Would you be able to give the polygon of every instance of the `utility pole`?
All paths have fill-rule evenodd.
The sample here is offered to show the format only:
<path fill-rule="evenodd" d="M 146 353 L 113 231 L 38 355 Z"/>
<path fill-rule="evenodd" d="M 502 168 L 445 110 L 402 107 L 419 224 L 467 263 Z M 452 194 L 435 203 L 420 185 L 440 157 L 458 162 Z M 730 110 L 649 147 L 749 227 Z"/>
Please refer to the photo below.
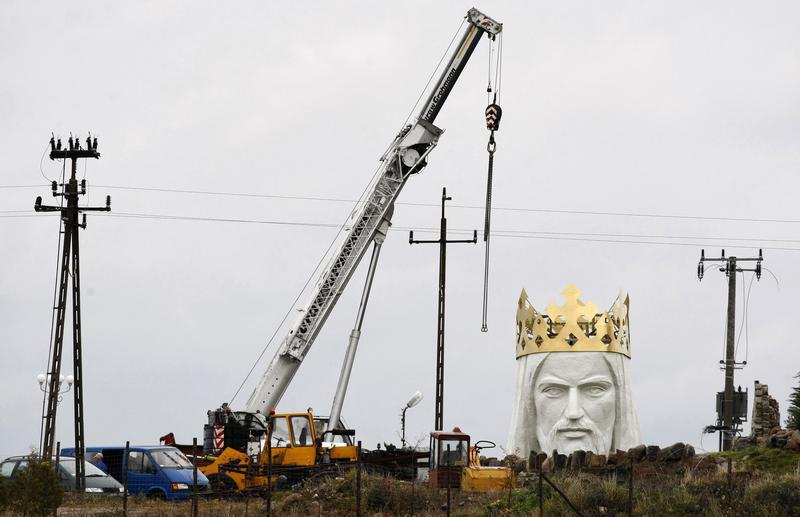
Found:
<path fill-rule="evenodd" d="M 721 432 L 721 445 L 720 450 L 725 451 L 731 450 L 733 441 L 733 435 L 738 424 L 733 421 L 739 416 L 734 414 L 734 370 L 742 367 L 746 363 L 735 363 L 735 313 L 736 291 L 736 273 L 750 271 L 755 272 L 756 278 L 760 280 L 763 254 L 760 249 L 758 257 L 745 258 L 732 256 L 726 257 L 723 249 L 719 258 L 706 258 L 702 249 L 697 272 L 699 280 L 702 280 L 705 269 L 704 262 L 722 262 L 724 266 L 719 267 L 719 271 L 725 273 L 728 278 L 728 295 L 725 360 L 719 362 L 724 364 L 725 380 L 722 404 L 722 422 L 715 427 Z M 751 269 L 739 267 L 739 262 L 755 262 L 755 267 Z"/>
<path fill-rule="evenodd" d="M 453 198 L 446 196 L 446 188 L 442 188 L 442 198 L 440 228 L 440 237 L 436 240 L 414 240 L 412 230 L 409 234 L 409 244 L 431 243 L 439 244 L 440 254 L 439 263 L 438 307 L 437 330 L 436 390 L 435 413 L 435 421 L 434 430 L 443 430 L 444 357 L 445 325 L 445 301 L 446 279 L 446 248 L 448 243 L 477 243 L 477 229 L 473 233 L 473 238 L 468 240 L 447 240 L 447 220 L 445 216 L 445 203 Z"/>
<path fill-rule="evenodd" d="M 106 207 L 83 207 L 78 204 L 79 196 L 86 194 L 86 183 L 84 178 L 79 183 L 76 177 L 78 159 L 99 159 L 100 155 L 97 151 L 97 138 L 86 137 L 86 147 L 82 148 L 79 139 L 70 136 L 67 148 L 62 148 L 61 139 L 50 138 L 50 160 L 71 160 L 70 179 L 65 183 L 52 182 L 52 196 L 66 198 L 66 205 L 54 206 L 42 205 L 41 195 L 36 198 L 34 208 L 36 212 L 60 212 L 62 225 L 61 232 L 63 236 L 61 250 L 60 269 L 54 333 L 49 370 L 46 413 L 43 417 L 45 423 L 41 451 L 42 457 L 48 459 L 52 456 L 55 442 L 56 418 L 59 397 L 58 388 L 61 369 L 67 294 L 69 279 L 72 278 L 73 361 L 74 374 L 74 417 L 76 472 L 76 489 L 82 493 L 85 487 L 84 452 L 84 423 L 82 373 L 82 352 L 80 303 L 79 228 L 86 229 L 86 215 L 82 214 L 82 222 L 79 222 L 79 214 L 88 211 L 110 211 L 110 196 L 106 197 Z"/>

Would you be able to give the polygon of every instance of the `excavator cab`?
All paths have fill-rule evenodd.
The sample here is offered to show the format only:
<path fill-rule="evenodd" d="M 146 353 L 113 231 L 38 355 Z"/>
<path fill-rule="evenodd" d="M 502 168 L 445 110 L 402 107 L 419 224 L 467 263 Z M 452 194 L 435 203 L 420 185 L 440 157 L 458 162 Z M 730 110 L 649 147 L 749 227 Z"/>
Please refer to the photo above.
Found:
<path fill-rule="evenodd" d="M 513 471 L 508 467 L 492 467 L 480 465 L 480 450 L 495 447 L 495 443 L 485 440 L 478 441 L 470 448 L 470 436 L 462 432 L 457 426 L 452 432 L 443 432 L 437 431 L 431 433 L 429 462 L 430 470 L 429 482 L 432 488 L 451 488 L 462 489 L 466 491 L 486 492 L 506 490 L 514 485 Z"/>
<path fill-rule="evenodd" d="M 461 488 L 462 471 L 469 463 L 469 445 L 470 439 L 469 435 L 462 433 L 457 426 L 452 432 L 442 432 L 438 431 L 432 432 L 430 436 L 429 479 L 432 488 Z"/>

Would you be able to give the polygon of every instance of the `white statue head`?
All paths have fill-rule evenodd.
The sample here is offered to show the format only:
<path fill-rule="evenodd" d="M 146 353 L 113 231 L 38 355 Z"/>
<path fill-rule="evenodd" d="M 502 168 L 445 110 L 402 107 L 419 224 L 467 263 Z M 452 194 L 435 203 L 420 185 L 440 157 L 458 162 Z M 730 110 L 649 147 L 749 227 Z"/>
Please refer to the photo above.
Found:
<path fill-rule="evenodd" d="M 508 450 L 525 458 L 532 451 L 571 453 L 579 449 L 605 455 L 616 449 L 627 449 L 640 443 L 638 422 L 633 405 L 629 374 L 630 350 L 628 326 L 628 298 L 623 303 L 620 296 L 609 311 L 599 314 L 593 304 L 585 304 L 578 299 L 579 291 L 570 285 L 563 293 L 568 302 L 563 306 L 550 305 L 545 314 L 538 314 L 528 302 L 527 294 L 523 291 L 518 312 L 517 343 L 518 373 Z"/>

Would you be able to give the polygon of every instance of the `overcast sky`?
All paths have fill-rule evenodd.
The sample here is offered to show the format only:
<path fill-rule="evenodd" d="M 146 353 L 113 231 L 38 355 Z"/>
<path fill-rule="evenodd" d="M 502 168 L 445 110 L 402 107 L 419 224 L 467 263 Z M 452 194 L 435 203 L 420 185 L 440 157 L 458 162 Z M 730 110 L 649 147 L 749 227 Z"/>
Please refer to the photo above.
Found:
<path fill-rule="evenodd" d="M 353 200 L 363 191 L 382 151 L 400 127 L 471 4 L 454 2 L 238 2 L 86 2 L 32 3 L 12 0 L 0 18 L 0 135 L 5 157 L 0 184 L 0 456 L 19 454 L 38 443 L 42 400 L 35 376 L 46 371 L 59 225 L 56 217 L 32 213 L 37 194 L 50 203 L 48 183 L 60 174 L 60 164 L 42 158 L 52 130 L 59 136 L 97 134 L 102 158 L 79 168 L 91 187 L 82 201 L 96 206 L 112 195 L 112 216 L 91 215 L 81 238 L 86 444 L 154 443 L 171 430 L 182 443 L 201 437 L 206 411 L 231 398 L 335 235 L 336 228 L 263 223 L 343 223 L 353 203 L 129 190 L 121 186 Z M 475 6 L 504 23 L 503 122 L 497 136 L 493 228 L 524 233 L 492 240 L 489 333 L 480 333 L 483 245 L 453 245 L 448 250 L 445 425 L 505 445 L 513 403 L 515 303 L 523 286 L 541 310 L 572 281 L 599 307 L 609 307 L 620 288 L 630 291 L 634 398 L 646 443 L 667 445 L 681 440 L 713 450 L 717 436 L 700 437 L 703 426 L 714 423 L 714 393 L 722 388 L 726 277 L 712 269 L 700 284 L 695 272 L 700 250 L 750 256 L 763 246 L 768 274 L 752 284 L 747 330 L 739 343 L 737 384 L 768 383 L 785 419 L 786 401 L 800 366 L 796 329 L 800 216 L 797 211 L 800 122 L 800 5 L 795 2 L 486 2 Z M 409 180 L 394 214 L 395 228 L 384 245 L 343 414 L 367 447 L 399 441 L 400 409 L 417 389 L 425 400 L 408 413 L 408 436 L 424 443 L 433 425 L 438 247 L 408 245 L 406 229 L 438 227 L 438 202 L 444 185 L 457 205 L 482 206 L 485 193 L 487 47 L 482 41 L 435 123 L 446 130 L 425 171 Z M 329 412 L 366 268 L 362 263 L 278 408 Z M 451 229 L 482 229 L 481 209 L 452 208 L 447 212 Z M 59 406 L 58 440 L 73 443 L 71 392 Z M 232 406 L 242 407 L 275 349 L 270 347 Z M 246 223 L 126 217 L 124 213 L 261 221 Z M 63 374 L 72 372 L 71 339 L 67 335 Z M 624 216 L 559 213 L 548 210 L 639 214 Z"/>

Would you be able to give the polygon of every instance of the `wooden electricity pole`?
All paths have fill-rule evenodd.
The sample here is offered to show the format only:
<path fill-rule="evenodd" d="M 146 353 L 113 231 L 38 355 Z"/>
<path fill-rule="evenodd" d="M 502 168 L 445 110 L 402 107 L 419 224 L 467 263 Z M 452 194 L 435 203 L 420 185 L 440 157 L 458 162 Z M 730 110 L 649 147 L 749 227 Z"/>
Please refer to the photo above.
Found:
<path fill-rule="evenodd" d="M 445 203 L 453 198 L 446 196 L 446 188 L 442 188 L 442 196 L 440 230 L 440 237 L 436 240 L 414 240 L 412 230 L 409 234 L 409 244 L 430 243 L 439 244 L 440 253 L 439 262 L 438 303 L 437 329 L 436 389 L 435 416 L 434 430 L 443 430 L 444 357 L 445 319 L 446 260 L 446 248 L 448 243 L 477 243 L 477 231 L 473 231 L 473 238 L 468 240 L 447 240 L 447 220 L 445 216 Z"/>
<path fill-rule="evenodd" d="M 79 214 L 88 211 L 110 211 L 110 196 L 106 196 L 106 207 L 83 207 L 78 204 L 79 196 L 86 193 L 85 178 L 79 182 L 76 178 L 77 160 L 90 158 L 99 159 L 100 155 L 97 151 L 97 139 L 87 138 L 85 148 L 81 147 L 79 139 L 70 137 L 67 148 L 62 149 L 60 139 L 51 138 L 50 160 L 71 160 L 71 171 L 69 180 L 65 183 L 52 182 L 52 193 L 54 197 L 62 196 L 66 201 L 66 206 L 43 206 L 41 196 L 37 197 L 34 208 L 36 212 L 60 212 L 62 225 L 61 232 L 63 236 L 61 251 L 57 306 L 53 307 L 56 312 L 54 334 L 46 390 L 47 400 L 43 441 L 41 451 L 42 457 L 48 460 L 52 457 L 55 443 L 56 417 L 58 404 L 68 284 L 72 277 L 72 296 L 74 392 L 74 409 L 76 488 L 79 493 L 85 489 L 84 448 L 84 425 L 82 367 L 81 316 L 80 305 L 79 228 L 86 228 L 86 215 L 79 223 Z"/>
<path fill-rule="evenodd" d="M 702 249 L 700 261 L 698 265 L 698 278 L 702 280 L 706 262 L 724 262 L 724 267 L 719 267 L 719 271 L 725 273 L 728 278 L 728 296 L 725 357 L 724 362 L 725 379 L 722 409 L 722 424 L 720 430 L 722 434 L 721 450 L 726 451 L 731 450 L 733 441 L 734 427 L 734 371 L 737 366 L 735 359 L 735 340 L 736 336 L 735 327 L 736 279 L 737 272 L 751 271 L 755 273 L 757 280 L 761 275 L 761 263 L 763 259 L 762 249 L 758 251 L 760 256 L 752 258 L 738 258 L 734 256 L 725 257 L 725 253 L 723 249 L 720 258 L 706 258 Z M 756 262 L 754 269 L 740 268 L 738 262 Z"/>

